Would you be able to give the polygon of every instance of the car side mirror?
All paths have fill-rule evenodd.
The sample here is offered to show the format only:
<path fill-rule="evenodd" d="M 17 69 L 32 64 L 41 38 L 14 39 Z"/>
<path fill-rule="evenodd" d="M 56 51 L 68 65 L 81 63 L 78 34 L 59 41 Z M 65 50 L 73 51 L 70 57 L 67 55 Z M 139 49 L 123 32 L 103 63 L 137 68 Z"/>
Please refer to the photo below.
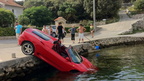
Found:
<path fill-rule="evenodd" d="M 65 58 L 67 59 L 65 60 L 70 61 L 70 58 L 68 57 Z"/>

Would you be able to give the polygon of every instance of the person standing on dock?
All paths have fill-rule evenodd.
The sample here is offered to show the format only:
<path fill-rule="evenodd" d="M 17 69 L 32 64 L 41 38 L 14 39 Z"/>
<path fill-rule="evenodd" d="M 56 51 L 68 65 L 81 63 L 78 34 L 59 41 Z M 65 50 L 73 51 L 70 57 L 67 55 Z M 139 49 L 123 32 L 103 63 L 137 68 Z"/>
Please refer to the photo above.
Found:
<path fill-rule="evenodd" d="M 42 33 L 43 32 L 47 34 L 49 34 L 49 32 L 47 28 L 46 29 L 46 25 L 43 25 Z"/>
<path fill-rule="evenodd" d="M 81 39 L 83 43 L 84 41 L 84 31 L 86 31 L 86 30 L 81 23 L 79 26 L 79 28 L 77 28 L 77 30 L 79 34 L 79 42 L 77 43 L 80 43 Z"/>
<path fill-rule="evenodd" d="M 63 31 L 65 30 L 64 27 L 63 28 L 61 21 L 60 23 L 59 21 L 58 26 L 56 31 L 58 35 L 58 40 L 62 40 L 60 41 L 64 42 L 63 37 L 64 39 L 64 35 Z"/>
<path fill-rule="evenodd" d="M 93 24 L 90 24 L 90 32 L 93 39 L 94 36 L 94 28 Z"/>
<path fill-rule="evenodd" d="M 19 37 L 22 32 L 22 25 L 19 25 L 19 23 L 17 21 L 14 28 L 15 30 L 17 41 Z"/>
<path fill-rule="evenodd" d="M 74 45 L 75 41 L 75 35 L 76 29 L 74 25 L 73 24 L 72 28 L 71 28 L 68 30 L 71 34 L 71 39 Z"/>

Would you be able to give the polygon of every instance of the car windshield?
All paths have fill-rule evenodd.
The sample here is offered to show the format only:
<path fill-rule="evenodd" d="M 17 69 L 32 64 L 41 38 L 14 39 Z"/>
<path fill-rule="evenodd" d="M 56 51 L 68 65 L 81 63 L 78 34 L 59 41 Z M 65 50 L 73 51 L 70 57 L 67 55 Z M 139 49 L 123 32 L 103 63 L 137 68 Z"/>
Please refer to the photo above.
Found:
<path fill-rule="evenodd" d="M 47 41 L 51 39 L 48 37 L 48 36 L 41 32 L 38 31 L 34 31 L 32 32 L 41 38 Z"/>
<path fill-rule="evenodd" d="M 68 54 L 69 54 L 71 59 L 74 63 L 78 63 L 78 64 L 82 62 L 82 59 L 76 51 L 72 48 L 68 49 Z"/>

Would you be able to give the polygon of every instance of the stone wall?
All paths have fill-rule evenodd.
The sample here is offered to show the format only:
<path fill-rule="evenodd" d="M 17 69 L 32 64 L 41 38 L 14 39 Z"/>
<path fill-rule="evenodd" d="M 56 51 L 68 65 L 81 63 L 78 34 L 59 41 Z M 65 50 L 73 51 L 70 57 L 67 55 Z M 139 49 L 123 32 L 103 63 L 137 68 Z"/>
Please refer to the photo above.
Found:
<path fill-rule="evenodd" d="M 121 33 L 122 35 L 126 34 L 130 34 L 133 33 L 133 32 L 138 30 L 139 31 L 144 30 L 144 20 L 140 20 L 136 22 L 137 23 L 132 24 L 132 28 L 125 32 Z"/>
<path fill-rule="evenodd" d="M 144 18 L 144 14 L 135 14 L 137 15 L 132 15 L 131 18 L 136 19 L 143 19 Z"/>
<path fill-rule="evenodd" d="M 14 60 L 7 61 L 5 62 L 1 62 L 0 65 L 0 81 L 15 81 L 12 79 L 18 79 L 19 77 L 23 77 L 31 72 L 35 70 L 44 68 L 48 67 L 48 64 L 47 64 L 39 59 L 33 56 L 29 56 L 27 57 L 21 58 Z"/>
<path fill-rule="evenodd" d="M 0 40 L 4 40 L 11 39 L 16 39 L 16 36 L 0 36 Z"/>
<path fill-rule="evenodd" d="M 132 24 L 132 30 L 144 30 L 144 20 L 140 20 L 136 22 L 137 23 Z"/>
<path fill-rule="evenodd" d="M 99 47 L 104 48 L 112 46 L 126 45 L 132 45 L 144 43 L 144 37 L 115 37 L 113 38 L 109 38 L 101 39 L 90 41 L 84 42 L 86 43 L 90 43 L 92 47 L 97 46 L 101 46 Z"/>

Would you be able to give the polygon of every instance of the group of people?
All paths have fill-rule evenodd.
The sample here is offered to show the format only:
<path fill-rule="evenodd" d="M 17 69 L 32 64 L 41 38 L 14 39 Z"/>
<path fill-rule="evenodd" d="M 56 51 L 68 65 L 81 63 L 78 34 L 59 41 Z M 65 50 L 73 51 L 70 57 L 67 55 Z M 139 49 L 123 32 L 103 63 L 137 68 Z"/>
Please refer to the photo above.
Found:
<path fill-rule="evenodd" d="M 86 29 L 81 23 L 78 28 L 75 28 L 74 24 L 68 31 L 71 33 L 71 39 L 74 44 L 75 42 L 75 33 L 78 32 L 79 42 L 78 43 L 82 42 L 80 41 L 84 42 L 84 33 L 86 30 Z M 62 41 L 63 42 L 64 42 L 63 37 L 64 39 L 64 34 L 63 30 L 65 30 L 63 26 L 62 27 L 62 23 L 59 23 L 57 29 L 58 39 Z M 90 28 L 92 37 L 93 39 L 94 35 L 93 32 L 94 34 L 94 28 L 92 24 L 91 24 Z"/>
<path fill-rule="evenodd" d="M 71 34 L 71 39 L 74 44 L 75 42 L 75 35 L 76 31 L 78 32 L 79 42 L 78 43 L 82 42 L 80 41 L 84 42 L 84 33 L 86 30 L 86 29 L 81 23 L 77 29 L 74 27 L 76 26 L 71 26 L 73 27 L 68 30 Z M 91 33 L 93 39 L 94 35 L 94 33 L 93 35 L 94 31 L 94 28 L 92 24 L 91 23 L 90 30 Z"/>
<path fill-rule="evenodd" d="M 52 36 L 53 35 L 53 31 L 51 26 L 50 25 L 48 29 L 46 26 L 47 25 L 44 25 L 42 31 L 46 33 L 47 34 L 51 35 Z"/>
<path fill-rule="evenodd" d="M 74 44 L 75 42 L 75 33 L 78 32 L 79 42 L 78 43 L 82 42 L 80 41 L 84 42 L 84 33 L 86 30 L 86 29 L 81 23 L 77 29 L 74 25 L 68 30 L 71 34 L 71 39 Z M 61 22 L 59 22 L 58 25 L 58 27 L 56 27 L 56 31 L 55 34 L 56 32 L 58 36 L 58 40 L 61 40 L 63 42 L 65 41 L 63 40 L 65 36 L 65 28 L 63 27 Z M 16 36 L 17 40 L 22 31 L 22 25 L 18 25 L 20 24 L 17 22 L 16 22 L 16 26 L 14 27 L 16 34 Z M 52 36 L 53 32 L 53 30 L 51 26 L 50 25 L 48 29 L 46 26 L 47 25 L 44 25 L 42 31 Z M 92 23 L 90 26 L 90 30 L 92 38 L 94 37 L 94 36 L 93 32 L 94 34 L 94 28 Z"/>

